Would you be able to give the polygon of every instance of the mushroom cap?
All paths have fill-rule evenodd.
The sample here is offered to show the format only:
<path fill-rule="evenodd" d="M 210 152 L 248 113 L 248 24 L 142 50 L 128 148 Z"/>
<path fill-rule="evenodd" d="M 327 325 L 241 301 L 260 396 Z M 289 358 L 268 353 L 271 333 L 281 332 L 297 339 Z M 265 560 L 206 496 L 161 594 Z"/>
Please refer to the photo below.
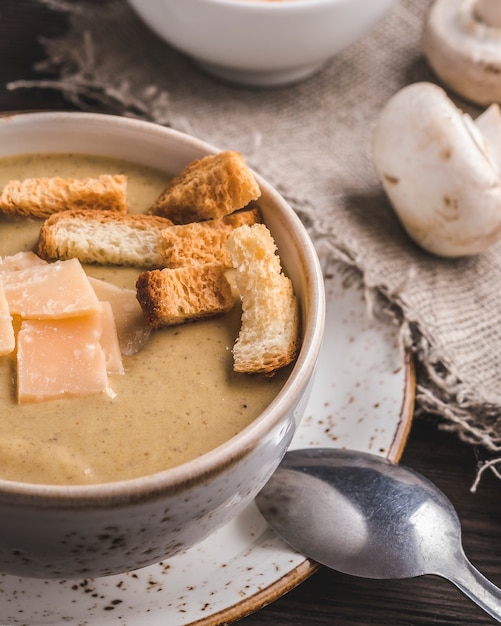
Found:
<path fill-rule="evenodd" d="M 488 105 L 494 102 L 501 102 L 501 27 L 483 21 L 476 10 L 478 0 L 435 0 L 430 9 L 425 20 L 422 36 L 422 48 L 429 64 L 441 80 L 448 86 L 466 99 L 481 105 Z"/>
<path fill-rule="evenodd" d="M 499 169 L 492 152 L 488 149 L 483 136 L 472 120 L 453 104 L 443 89 L 434 84 L 422 82 L 405 87 L 392 97 L 381 112 L 373 133 L 373 160 L 375 168 L 391 203 L 404 228 L 412 239 L 425 250 L 441 256 L 452 257 L 468 256 L 482 252 L 501 238 L 501 182 Z"/>

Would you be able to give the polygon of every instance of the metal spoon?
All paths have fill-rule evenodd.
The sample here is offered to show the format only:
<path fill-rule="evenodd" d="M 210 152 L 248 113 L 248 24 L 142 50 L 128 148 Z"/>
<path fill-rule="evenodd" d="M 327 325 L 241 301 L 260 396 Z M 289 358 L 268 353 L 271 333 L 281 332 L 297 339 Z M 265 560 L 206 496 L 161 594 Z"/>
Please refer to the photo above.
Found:
<path fill-rule="evenodd" d="M 433 483 L 411 469 L 371 454 L 337 449 L 312 448 L 288 452 L 270 480 L 256 498 L 258 508 L 274 530 L 289 544 L 307 557 L 341 572 L 357 576 L 378 579 L 405 578 L 428 574 L 439 575 L 449 580 L 492 617 L 501 623 L 501 590 L 484 577 L 466 558 L 461 543 L 461 528 L 457 513 L 448 499 Z"/>

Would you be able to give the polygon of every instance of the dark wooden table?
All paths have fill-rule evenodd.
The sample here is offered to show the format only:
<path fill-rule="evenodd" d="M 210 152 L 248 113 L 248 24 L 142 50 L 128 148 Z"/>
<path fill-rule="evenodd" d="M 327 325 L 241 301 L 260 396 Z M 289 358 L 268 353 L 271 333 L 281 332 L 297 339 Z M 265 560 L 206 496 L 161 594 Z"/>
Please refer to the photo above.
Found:
<path fill-rule="evenodd" d="M 374 626 L 479 625 L 496 623 L 446 581 L 430 576 L 410 580 L 382 581 L 358 579 L 322 568 L 304 583 L 267 607 L 241 620 L 242 626 L 315 626 L 339 624 L 345 626 Z M 470 488 L 474 479 L 477 457 L 474 447 L 460 442 L 456 436 L 439 430 L 434 418 L 415 420 L 402 461 L 435 482 L 447 495 L 456 507 L 463 524 L 463 544 L 471 562 L 496 584 L 501 585 L 501 482 L 488 474 L 483 478 L 477 492 L 472 495 Z M 57 91 L 36 89 L 8 91 L 4 86 L 11 80 L 34 77 L 33 64 L 44 56 L 38 40 L 39 35 L 53 37 L 65 31 L 65 17 L 48 10 L 34 0 L 1 0 L 0 5 L 0 111 L 35 109 L 73 109 Z"/>

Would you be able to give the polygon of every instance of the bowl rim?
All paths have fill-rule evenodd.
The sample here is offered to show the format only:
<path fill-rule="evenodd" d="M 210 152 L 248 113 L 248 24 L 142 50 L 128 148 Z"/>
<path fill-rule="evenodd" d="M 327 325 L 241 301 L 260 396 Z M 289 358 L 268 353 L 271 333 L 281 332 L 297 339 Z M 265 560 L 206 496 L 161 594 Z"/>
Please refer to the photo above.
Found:
<path fill-rule="evenodd" d="M 309 378 L 313 376 L 322 342 L 325 322 L 325 294 L 322 270 L 313 242 L 297 214 L 275 188 L 257 173 L 253 172 L 262 190 L 288 217 L 288 223 L 300 246 L 307 271 L 305 285 L 311 303 L 308 322 L 305 326 L 302 344 L 291 373 L 280 391 L 262 413 L 241 431 L 215 448 L 183 464 L 151 474 L 128 479 L 94 484 L 66 485 L 13 481 L 0 479 L 0 500 L 24 499 L 83 506 L 105 500 L 106 504 L 149 499 L 155 494 L 175 493 L 188 485 L 197 483 L 216 475 L 250 453 L 261 438 L 271 431 L 291 405 L 297 404 L 301 395 L 298 390 L 306 386 Z M 84 125 L 104 122 L 137 133 L 156 133 L 187 145 L 201 156 L 222 151 L 218 147 L 188 134 L 153 122 L 111 114 L 70 111 L 36 111 L 11 113 L 0 117 L 0 138 L 5 124 L 22 127 L 31 124 L 40 125 L 58 123 L 65 124 L 80 123 Z M 124 160 L 135 162 L 132 155 L 124 155 Z M 11 156 L 27 152 L 10 152 Z"/>

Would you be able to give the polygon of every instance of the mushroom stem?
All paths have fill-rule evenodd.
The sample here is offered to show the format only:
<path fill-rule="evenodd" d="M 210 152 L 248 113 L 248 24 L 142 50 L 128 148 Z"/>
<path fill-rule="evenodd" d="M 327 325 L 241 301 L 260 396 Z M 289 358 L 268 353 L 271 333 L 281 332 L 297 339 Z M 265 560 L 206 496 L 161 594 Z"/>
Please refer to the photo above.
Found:
<path fill-rule="evenodd" d="M 490 157 L 497 167 L 501 178 L 501 111 L 498 104 L 494 103 L 489 107 L 480 115 L 475 119 L 475 125 L 483 137 L 486 149 Z"/>
<path fill-rule="evenodd" d="M 474 11 L 476 18 L 490 26 L 499 28 L 501 25 L 501 4 L 500 0 L 477 0 Z"/>

